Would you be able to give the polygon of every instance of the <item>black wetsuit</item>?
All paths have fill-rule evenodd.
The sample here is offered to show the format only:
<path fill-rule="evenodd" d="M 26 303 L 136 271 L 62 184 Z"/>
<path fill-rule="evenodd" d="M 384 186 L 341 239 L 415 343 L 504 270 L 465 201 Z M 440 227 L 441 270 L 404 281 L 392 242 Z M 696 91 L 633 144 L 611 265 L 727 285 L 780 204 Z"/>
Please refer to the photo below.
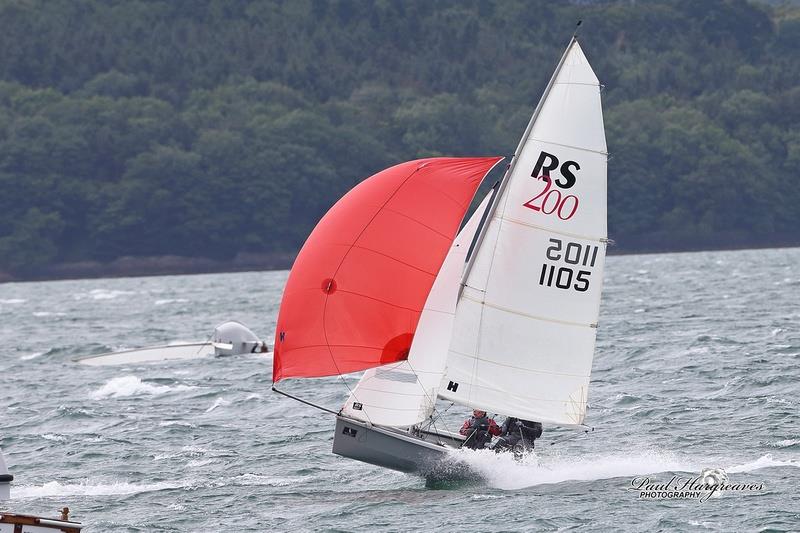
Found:
<path fill-rule="evenodd" d="M 503 424 L 500 438 L 494 447 L 495 451 L 518 450 L 522 452 L 534 449 L 534 441 L 541 436 L 543 430 L 541 423 L 509 417 Z"/>

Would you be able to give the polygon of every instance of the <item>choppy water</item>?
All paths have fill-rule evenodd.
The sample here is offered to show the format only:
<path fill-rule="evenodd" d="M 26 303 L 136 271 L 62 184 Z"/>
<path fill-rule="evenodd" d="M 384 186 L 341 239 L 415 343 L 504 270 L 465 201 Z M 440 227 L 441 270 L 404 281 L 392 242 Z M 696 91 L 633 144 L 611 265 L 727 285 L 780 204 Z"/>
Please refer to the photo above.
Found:
<path fill-rule="evenodd" d="M 270 392 L 271 357 L 253 356 L 125 367 L 85 367 L 69 362 L 73 357 L 172 341 L 206 339 L 217 323 L 237 318 L 271 342 L 285 272 L 49 282 L 0 285 L 0 445 L 16 478 L 11 509 L 50 515 L 67 504 L 90 531 L 445 530 L 489 531 L 581 529 L 594 530 L 800 530 L 800 419 L 798 412 L 800 345 L 800 249 L 609 257 L 587 422 L 597 429 L 591 434 L 548 428 L 537 446 L 538 456 L 523 464 L 489 453 L 462 452 L 473 467 L 486 475 L 486 483 L 439 490 L 427 489 L 423 480 L 331 455 L 332 418 Z M 726 495 L 706 501 L 642 501 L 629 487 L 633 476 L 648 474 L 665 483 L 673 473 L 686 477 L 709 467 L 725 469 L 733 482 L 764 482 L 765 491 Z M 338 408 L 347 390 L 334 378 L 292 383 L 291 390 Z M 448 412 L 454 427 L 467 413 L 456 406 Z"/>

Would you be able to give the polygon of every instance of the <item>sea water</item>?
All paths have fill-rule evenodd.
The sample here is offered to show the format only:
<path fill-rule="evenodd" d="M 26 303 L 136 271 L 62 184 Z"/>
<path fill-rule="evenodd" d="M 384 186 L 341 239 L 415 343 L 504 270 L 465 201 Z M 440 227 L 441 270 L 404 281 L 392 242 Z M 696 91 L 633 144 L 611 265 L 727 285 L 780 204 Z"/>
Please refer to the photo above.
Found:
<path fill-rule="evenodd" d="M 0 284 L 0 443 L 15 479 L 7 509 L 53 516 L 66 504 L 89 531 L 431 531 L 499 531 L 567 529 L 641 531 L 800 529 L 800 248 L 609 257 L 586 420 L 592 431 L 546 427 L 533 455 L 522 461 L 488 452 L 457 452 L 482 478 L 477 483 L 428 488 L 425 480 L 332 455 L 333 417 L 271 392 L 271 355 L 251 355 L 115 367 L 85 367 L 72 362 L 73 358 L 115 350 L 209 338 L 215 325 L 235 318 L 272 343 L 285 272 L 273 272 Z M 732 491 L 707 500 L 643 498 L 633 485 L 646 476 L 654 484 L 689 478 L 708 468 L 724 470 L 730 482 L 760 486 L 760 490 Z M 348 389 L 339 377 L 287 382 L 282 387 L 316 402 L 338 409 Z M 454 405 L 441 424 L 455 430 L 470 411 Z"/>

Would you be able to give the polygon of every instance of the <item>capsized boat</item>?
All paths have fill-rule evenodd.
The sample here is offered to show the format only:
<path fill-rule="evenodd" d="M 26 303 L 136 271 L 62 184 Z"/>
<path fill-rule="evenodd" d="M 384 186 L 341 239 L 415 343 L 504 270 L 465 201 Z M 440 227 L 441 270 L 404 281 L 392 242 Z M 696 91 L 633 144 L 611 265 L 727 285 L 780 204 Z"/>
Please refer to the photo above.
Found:
<path fill-rule="evenodd" d="M 457 236 L 456 232 L 481 179 L 501 158 L 435 158 L 404 163 L 378 173 L 359 184 L 333 206 L 311 233 L 289 274 L 278 318 L 273 364 L 273 390 L 312 405 L 316 404 L 274 386 L 286 378 L 308 378 L 366 371 L 340 411 L 322 408 L 336 415 L 333 453 L 395 470 L 433 475 L 450 470 L 448 451 L 462 447 L 465 437 L 438 427 L 437 398 L 511 417 L 562 426 L 579 426 L 584 423 L 601 294 L 607 238 L 606 215 L 607 152 L 601 108 L 601 85 L 574 36 L 555 69 L 502 179 L 492 189 Z"/>
<path fill-rule="evenodd" d="M 242 323 L 235 321 L 229 321 L 219 325 L 215 328 L 210 341 L 203 341 L 155 346 L 100 354 L 78 358 L 73 361 L 90 366 L 110 366 L 115 365 L 148 363 L 181 359 L 195 359 L 214 355 L 219 356 L 239 355 L 249 353 L 259 353 L 268 351 L 268 345 Z"/>
<path fill-rule="evenodd" d="M 79 533 L 83 526 L 80 523 L 68 520 L 69 509 L 63 507 L 60 518 L 50 518 L 7 512 L 0 505 L 0 533 L 54 533 L 59 531 L 63 533 Z M 10 485 L 14 478 L 8 471 L 1 449 L 0 452 L 0 502 L 10 500 Z"/>

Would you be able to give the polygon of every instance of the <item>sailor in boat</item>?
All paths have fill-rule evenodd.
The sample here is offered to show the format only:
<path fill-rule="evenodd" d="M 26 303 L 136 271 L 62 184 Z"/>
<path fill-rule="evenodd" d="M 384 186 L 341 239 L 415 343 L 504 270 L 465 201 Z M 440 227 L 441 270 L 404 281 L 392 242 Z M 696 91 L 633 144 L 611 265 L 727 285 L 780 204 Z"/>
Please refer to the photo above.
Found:
<path fill-rule="evenodd" d="M 462 447 L 473 449 L 482 449 L 491 442 L 492 436 L 501 435 L 501 429 L 492 418 L 489 418 L 485 410 L 475 409 L 471 418 L 467 419 L 459 431 L 460 434 L 467 437 Z"/>
<path fill-rule="evenodd" d="M 513 451 L 516 457 L 522 455 L 534 449 L 534 441 L 541 436 L 543 431 L 542 424 L 538 422 L 524 420 L 512 417 L 508 417 L 502 425 L 501 430 L 500 437 L 493 447 L 495 452 L 509 451 Z"/>

